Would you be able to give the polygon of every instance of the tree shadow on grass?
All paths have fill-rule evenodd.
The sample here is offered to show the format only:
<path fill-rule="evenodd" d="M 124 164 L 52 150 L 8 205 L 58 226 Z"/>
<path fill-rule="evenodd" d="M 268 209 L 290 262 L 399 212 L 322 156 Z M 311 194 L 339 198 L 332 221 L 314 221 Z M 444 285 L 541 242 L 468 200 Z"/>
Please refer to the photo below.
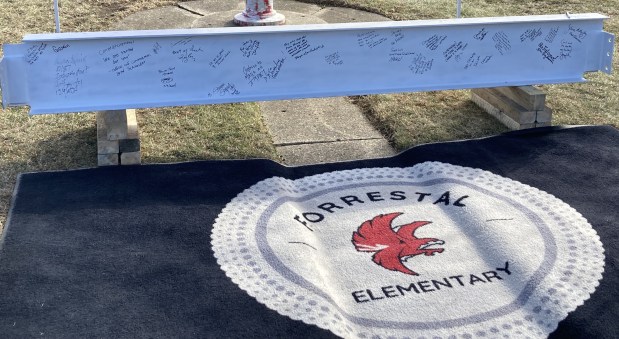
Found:
<path fill-rule="evenodd" d="M 11 160 L 2 164 L 0 168 L 0 232 L 2 231 L 7 215 L 12 195 L 14 190 L 18 175 L 22 173 L 47 171 L 66 170 L 93 167 L 97 166 L 96 129 L 94 125 L 89 127 L 69 130 L 65 132 L 51 135 L 43 140 L 35 142 L 29 145 L 23 145 L 26 149 L 21 156 L 16 156 Z"/>
<path fill-rule="evenodd" d="M 439 127 L 448 138 L 444 140 L 457 140 L 484 137 L 509 131 L 509 129 L 493 117 L 484 111 L 473 102 L 469 100 L 461 102 L 454 106 L 452 110 L 444 111 L 445 117 L 441 120 L 443 124 Z"/>
<path fill-rule="evenodd" d="M 60 170 L 97 167 L 97 150 L 96 125 L 53 135 L 45 140 L 40 141 L 33 147 L 34 151 L 30 162 L 36 170 Z"/>
<path fill-rule="evenodd" d="M 398 94 L 382 97 L 356 97 L 355 102 L 361 107 L 365 114 L 375 127 L 381 131 L 398 151 L 422 144 L 476 138 L 499 134 L 510 130 L 497 120 L 485 112 L 469 99 L 467 94 L 457 91 L 445 91 L 443 92 L 431 92 Z"/>

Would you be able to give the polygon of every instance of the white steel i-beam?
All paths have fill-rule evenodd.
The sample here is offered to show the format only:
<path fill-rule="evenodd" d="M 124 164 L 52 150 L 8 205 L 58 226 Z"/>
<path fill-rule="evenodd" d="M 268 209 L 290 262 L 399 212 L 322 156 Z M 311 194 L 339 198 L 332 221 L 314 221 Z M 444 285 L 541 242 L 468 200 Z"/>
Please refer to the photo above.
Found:
<path fill-rule="evenodd" d="M 30 105 L 32 113 L 52 113 L 236 102 L 400 92 L 560 83 L 584 81 L 583 73 L 596 71 L 611 72 L 614 36 L 603 31 L 604 15 L 594 14 L 559 15 L 344 24 L 146 31 L 46 34 L 27 35 L 21 44 L 4 46 L 4 58 L 0 64 L 3 105 Z"/>

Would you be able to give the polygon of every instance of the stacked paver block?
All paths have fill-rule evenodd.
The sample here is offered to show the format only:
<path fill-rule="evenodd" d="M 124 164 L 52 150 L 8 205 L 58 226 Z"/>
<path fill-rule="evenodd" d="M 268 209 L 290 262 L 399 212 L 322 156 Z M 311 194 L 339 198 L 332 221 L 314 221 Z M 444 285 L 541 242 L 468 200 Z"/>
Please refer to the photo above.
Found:
<path fill-rule="evenodd" d="M 135 110 L 131 109 L 125 110 L 114 110 L 97 112 L 97 134 L 98 166 L 125 165 L 135 165 L 141 163 L 141 153 L 138 127 Z"/>
<path fill-rule="evenodd" d="M 477 89 L 471 90 L 471 100 L 487 112 L 496 118 L 511 129 L 521 129 L 546 126 L 551 126 L 552 110 L 545 105 L 546 94 L 542 91 L 532 86 L 516 86 L 512 87 L 504 87 Z"/>

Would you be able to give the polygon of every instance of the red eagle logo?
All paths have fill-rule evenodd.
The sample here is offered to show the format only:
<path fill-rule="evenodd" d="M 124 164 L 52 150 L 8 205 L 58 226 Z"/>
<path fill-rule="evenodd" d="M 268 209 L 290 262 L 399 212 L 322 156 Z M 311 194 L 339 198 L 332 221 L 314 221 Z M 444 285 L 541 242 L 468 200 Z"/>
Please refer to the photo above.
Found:
<path fill-rule="evenodd" d="M 379 215 L 370 220 L 365 221 L 353 234 L 352 241 L 357 251 L 364 252 L 376 252 L 372 257 L 373 262 L 387 269 L 400 272 L 411 275 L 419 275 L 402 264 L 412 257 L 423 254 L 430 256 L 444 251 L 444 248 L 427 248 L 433 245 L 443 245 L 444 241 L 433 238 L 417 238 L 414 234 L 417 229 L 432 222 L 426 221 L 417 221 L 397 227 L 397 231 L 391 226 L 394 219 L 403 213 L 398 212 L 385 215 Z"/>

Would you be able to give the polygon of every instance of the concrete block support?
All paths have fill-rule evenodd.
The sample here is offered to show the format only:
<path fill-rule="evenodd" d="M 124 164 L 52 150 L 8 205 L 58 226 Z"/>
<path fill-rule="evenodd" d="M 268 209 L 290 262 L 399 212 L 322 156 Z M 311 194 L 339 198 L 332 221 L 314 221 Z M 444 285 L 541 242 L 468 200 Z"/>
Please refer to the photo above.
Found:
<path fill-rule="evenodd" d="M 135 165 L 141 163 L 141 154 L 139 134 L 135 110 L 131 109 L 125 110 L 114 110 L 97 112 L 97 142 L 98 166 L 128 165 Z"/>
<path fill-rule="evenodd" d="M 546 94 L 542 91 L 532 86 L 513 86 L 511 87 L 505 87 L 474 89 L 471 92 L 471 100 L 502 123 L 511 129 L 521 129 L 546 126 L 551 126 L 552 110 L 545 105 Z"/>

